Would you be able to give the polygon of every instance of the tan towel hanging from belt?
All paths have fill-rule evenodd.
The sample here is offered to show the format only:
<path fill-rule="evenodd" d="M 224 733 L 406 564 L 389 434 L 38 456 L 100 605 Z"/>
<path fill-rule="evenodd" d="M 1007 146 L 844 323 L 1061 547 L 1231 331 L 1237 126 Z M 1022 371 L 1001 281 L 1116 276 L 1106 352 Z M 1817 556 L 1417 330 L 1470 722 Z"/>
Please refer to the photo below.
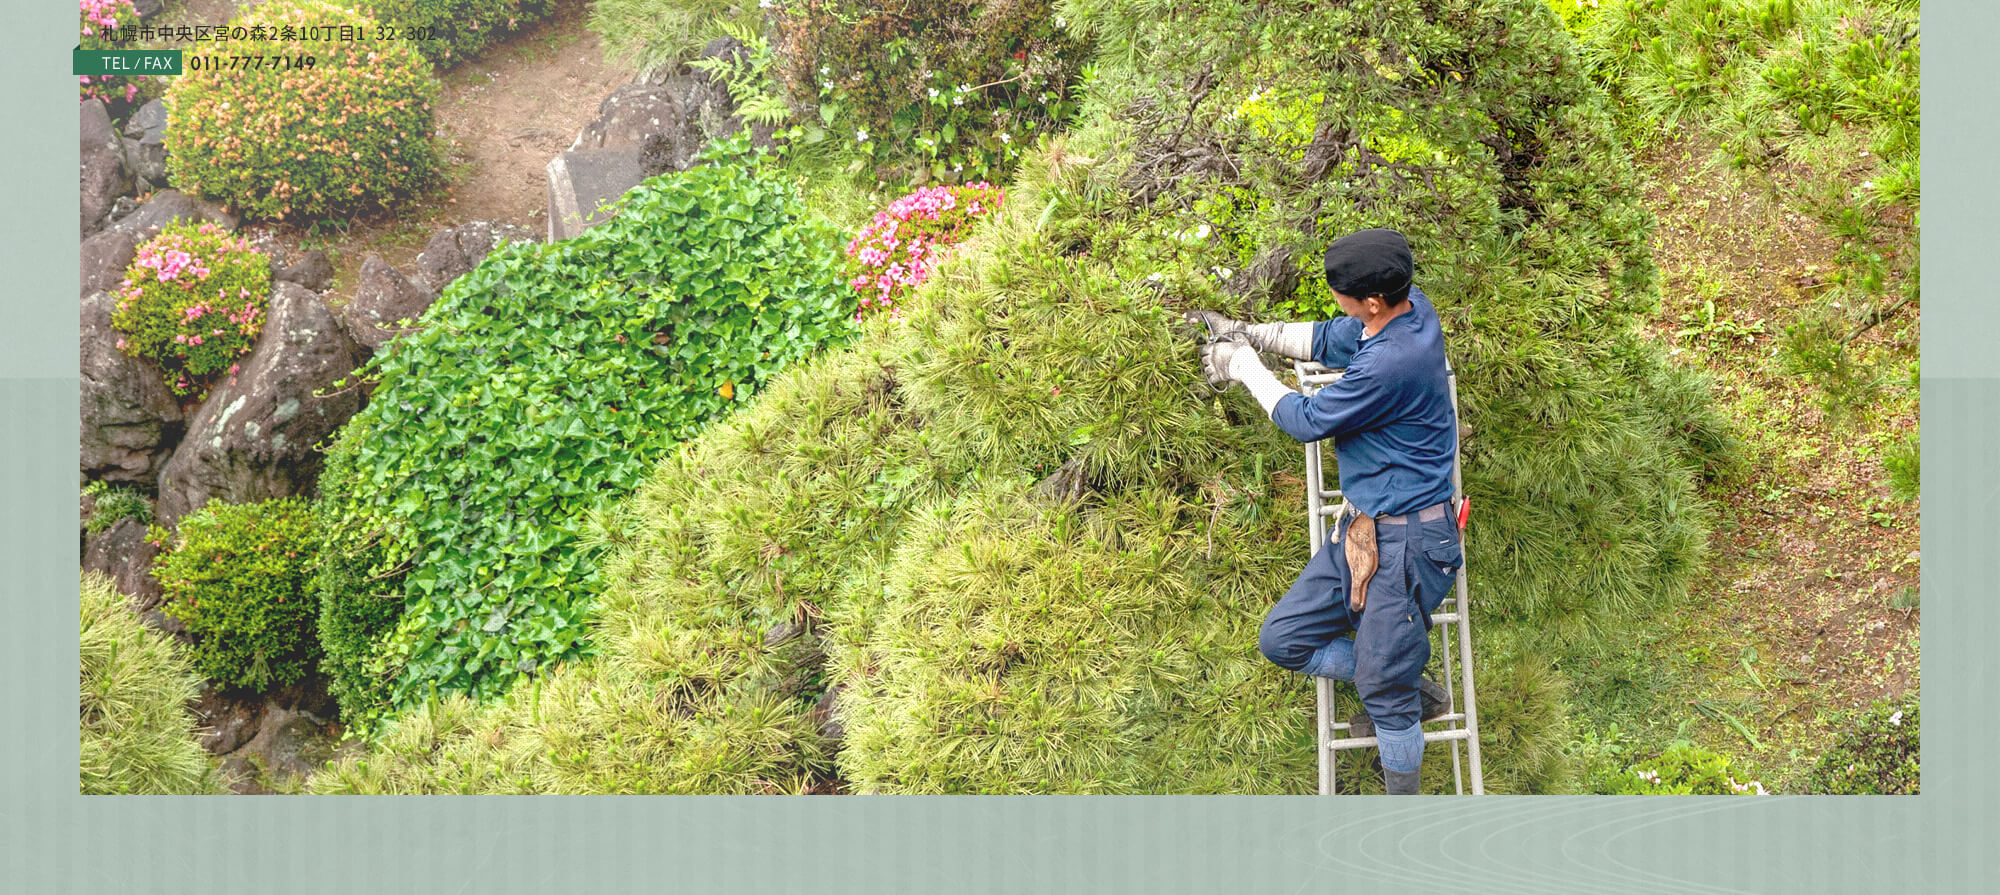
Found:
<path fill-rule="evenodd" d="M 1367 586 L 1379 564 L 1378 558 L 1375 519 L 1357 510 L 1350 509 L 1350 518 L 1343 541 L 1344 552 L 1349 566 L 1350 588 L 1350 609 L 1361 612 L 1365 607 Z"/>

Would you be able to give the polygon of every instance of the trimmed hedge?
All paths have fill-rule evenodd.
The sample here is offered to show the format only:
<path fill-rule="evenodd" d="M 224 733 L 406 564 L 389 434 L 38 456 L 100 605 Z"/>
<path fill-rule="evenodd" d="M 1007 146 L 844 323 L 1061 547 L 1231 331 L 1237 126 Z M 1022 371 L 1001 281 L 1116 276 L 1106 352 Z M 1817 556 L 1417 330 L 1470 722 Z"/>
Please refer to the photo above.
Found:
<path fill-rule="evenodd" d="M 140 247 L 120 286 L 110 322 L 120 334 L 118 350 L 153 362 L 163 372 L 168 389 L 181 396 L 202 396 L 223 372 L 236 373 L 238 359 L 250 353 L 263 326 L 271 288 L 268 256 L 215 224 L 174 221 Z"/>
<path fill-rule="evenodd" d="M 314 542 L 307 502 L 296 497 L 242 505 L 211 502 L 180 521 L 152 571 L 166 594 L 162 610 L 180 621 L 200 640 L 190 656 L 196 668 L 208 678 L 232 687 L 262 691 L 296 682 L 312 670 L 321 655 L 315 631 L 315 609 L 307 586 Z M 155 529 L 156 540 L 167 540 L 166 532 Z"/>
<path fill-rule="evenodd" d="M 490 45 L 503 41 L 518 31 L 549 16 L 555 8 L 554 0 L 346 0 L 350 5 L 400 33 L 405 32 L 405 40 L 425 58 L 444 69 L 476 55 Z"/>

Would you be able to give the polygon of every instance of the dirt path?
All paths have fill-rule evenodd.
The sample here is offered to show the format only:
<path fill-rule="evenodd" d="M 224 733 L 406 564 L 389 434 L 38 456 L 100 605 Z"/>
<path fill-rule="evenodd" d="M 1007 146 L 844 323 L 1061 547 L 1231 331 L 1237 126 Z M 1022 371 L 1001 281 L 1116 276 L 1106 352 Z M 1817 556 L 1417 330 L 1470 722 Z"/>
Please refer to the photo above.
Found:
<path fill-rule="evenodd" d="M 438 195 L 405 208 L 399 213 L 320 227 L 260 223 L 245 226 L 246 233 L 268 232 L 290 248 L 320 248 L 328 252 L 337 274 L 328 298 L 338 303 L 351 293 L 362 259 L 373 251 L 407 273 L 414 272 L 414 259 L 433 232 L 477 220 L 517 224 L 540 235 L 546 231 L 546 163 L 568 147 L 584 124 L 596 116 L 600 100 L 636 74 L 631 68 L 606 59 L 598 36 L 588 29 L 588 0 L 559 0 L 554 15 L 440 74 L 442 89 L 435 110 L 439 141 L 447 164 L 448 182 Z M 242 4 L 227 0 L 187 0 L 163 11 L 154 24 L 221 24 Z"/>
<path fill-rule="evenodd" d="M 1701 169 L 1705 146 L 1666 146 L 1642 161 L 1653 180 L 1647 203 L 1659 217 L 1654 249 L 1662 273 L 1663 305 L 1651 328 L 1677 361 L 1705 369 L 1714 377 L 1716 402 L 1744 441 L 1749 479 L 1723 493 L 1709 572 L 1668 626 L 1679 632 L 1663 641 L 1660 658 L 1687 663 L 1687 685 L 1665 709 L 1697 720 L 1698 740 L 1750 758 L 1783 784 L 1799 780 L 1835 732 L 1828 715 L 1918 687 L 1920 608 L 1914 598 L 1920 581 L 1918 506 L 1892 497 L 1881 458 L 1882 446 L 1917 423 L 1916 392 L 1892 378 L 1877 404 L 1844 418 L 1832 418 L 1820 408 L 1816 386 L 1784 372 L 1774 351 L 1786 325 L 1803 318 L 1834 268 L 1838 244 L 1821 225 L 1773 198 L 1767 188 L 1733 172 Z M 1917 312 L 1908 310 L 1855 341 L 1874 367 L 1897 371 L 1916 358 Z M 1694 705 L 1733 715 L 1758 737 L 1758 749 L 1728 723 Z"/>

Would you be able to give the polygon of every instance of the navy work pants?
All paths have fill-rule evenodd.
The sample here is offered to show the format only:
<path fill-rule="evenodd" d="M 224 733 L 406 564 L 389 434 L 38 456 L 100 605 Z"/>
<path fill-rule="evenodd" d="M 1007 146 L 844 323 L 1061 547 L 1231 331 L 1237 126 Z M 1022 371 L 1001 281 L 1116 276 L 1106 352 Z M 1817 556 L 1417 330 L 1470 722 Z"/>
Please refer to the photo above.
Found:
<path fill-rule="evenodd" d="M 1307 672 L 1315 654 L 1336 638 L 1353 633 L 1353 681 L 1366 712 L 1379 729 L 1402 730 L 1420 722 L 1419 677 L 1430 656 L 1430 615 L 1454 587 L 1463 556 L 1459 532 L 1449 511 L 1438 519 L 1420 522 L 1416 513 L 1408 514 L 1406 523 L 1376 525 L 1379 565 L 1368 586 L 1366 607 L 1359 613 L 1350 610 L 1348 588 L 1350 578 L 1343 542 L 1350 517 L 1343 517 L 1286 594 L 1268 613 L 1258 638 L 1260 651 L 1273 663 L 1290 670 Z"/>

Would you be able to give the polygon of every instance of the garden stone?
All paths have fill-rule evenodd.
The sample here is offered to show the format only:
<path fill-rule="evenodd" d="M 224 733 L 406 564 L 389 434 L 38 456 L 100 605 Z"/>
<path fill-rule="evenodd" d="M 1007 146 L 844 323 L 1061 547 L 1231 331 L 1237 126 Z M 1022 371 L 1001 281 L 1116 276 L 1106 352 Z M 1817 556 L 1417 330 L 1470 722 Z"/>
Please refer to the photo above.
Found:
<path fill-rule="evenodd" d="M 80 236 L 92 235 L 105 224 L 115 199 L 131 190 L 132 182 L 125 169 L 123 148 L 102 101 L 94 99 L 80 103 Z"/>
<path fill-rule="evenodd" d="M 252 352 L 240 363 L 240 372 L 217 386 L 190 418 L 188 435 L 160 472 L 157 516 L 172 523 L 215 498 L 237 504 L 307 493 L 317 479 L 323 458 L 316 447 L 359 410 L 362 398 L 354 388 L 333 388 L 334 382 L 349 376 L 362 360 L 362 350 L 349 339 L 317 295 L 295 283 L 280 280 L 275 287 L 267 321 Z"/>
<path fill-rule="evenodd" d="M 161 372 L 150 363 L 128 356 L 115 347 L 119 337 L 109 321 L 116 302 L 107 291 L 95 291 L 82 300 L 80 319 L 80 468 L 84 477 L 118 483 L 150 483 L 184 429 L 185 417 L 179 403 L 166 386 Z"/>
<path fill-rule="evenodd" d="M 473 221 L 434 234 L 416 260 L 417 280 L 434 294 L 441 294 L 445 287 L 476 266 L 502 242 L 526 242 L 535 240 L 534 232 L 515 225 L 482 221 Z"/>
<path fill-rule="evenodd" d="M 165 152 L 163 146 L 148 146 L 136 139 L 129 137 L 122 137 L 121 143 L 127 172 L 139 183 L 146 184 L 160 183 L 165 181 Z"/>
<path fill-rule="evenodd" d="M 379 353 L 388 341 L 407 330 L 397 327 L 397 320 L 417 320 L 436 298 L 436 294 L 413 282 L 380 256 L 372 253 L 363 259 L 354 296 L 341 310 L 341 320 L 352 339 L 371 354 Z"/>
<path fill-rule="evenodd" d="M 131 232 L 115 228 L 107 228 L 84 240 L 80 247 L 80 294 L 85 295 L 98 291 L 111 291 L 119 288 L 127 270 L 134 259 L 138 240 Z"/>
<path fill-rule="evenodd" d="M 128 119 L 123 130 L 124 136 L 136 139 L 148 146 L 163 146 L 168 122 L 167 114 L 162 100 L 154 99 L 139 107 Z"/>
<path fill-rule="evenodd" d="M 81 559 L 82 570 L 100 572 L 111 578 L 117 590 L 131 598 L 131 609 L 142 614 L 159 606 L 163 596 L 162 587 L 150 572 L 159 551 L 158 547 L 146 540 L 147 526 L 128 516 L 101 532 L 89 537 Z"/>
<path fill-rule="evenodd" d="M 280 270 L 292 263 L 291 251 L 277 234 L 275 228 L 267 226 L 244 228 L 240 235 L 247 240 L 252 248 L 264 254 L 268 262 L 274 278 Z M 313 289 L 318 293 L 324 289 Z"/>
<path fill-rule="evenodd" d="M 547 169 L 549 190 L 548 241 L 553 242 L 572 237 L 611 218 L 614 212 L 604 206 L 622 196 L 644 179 L 636 149 L 630 148 L 574 150 L 562 153 L 550 162 Z"/>
<path fill-rule="evenodd" d="M 324 292 L 331 284 L 335 272 L 324 251 L 315 249 L 305 252 L 300 259 L 275 271 L 274 278 L 295 283 L 315 292 Z"/>
<path fill-rule="evenodd" d="M 134 234 L 142 241 L 156 235 L 161 228 L 175 220 L 182 220 L 195 222 L 208 221 L 216 223 L 227 230 L 235 230 L 239 223 L 237 216 L 227 213 L 217 203 L 200 200 L 176 190 L 169 189 L 157 192 L 130 215 L 118 221 L 116 226 Z"/>

